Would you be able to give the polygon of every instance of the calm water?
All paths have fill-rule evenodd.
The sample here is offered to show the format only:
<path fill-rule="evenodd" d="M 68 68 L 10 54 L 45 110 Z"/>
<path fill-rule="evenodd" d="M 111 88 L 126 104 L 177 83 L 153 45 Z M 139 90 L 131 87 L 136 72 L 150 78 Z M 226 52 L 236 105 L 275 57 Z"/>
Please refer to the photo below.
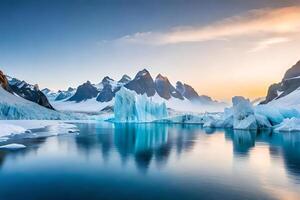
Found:
<path fill-rule="evenodd" d="M 205 130 L 196 125 L 115 125 L 108 123 L 99 123 L 97 124 L 77 124 L 81 132 L 77 135 L 71 134 L 45 138 L 20 140 L 20 143 L 26 144 L 28 148 L 16 151 L 0 151 L 0 200 L 49 200 L 61 200 L 128 199 L 132 200 L 137 199 L 234 199 L 300 199 L 300 133 L 280 134 L 267 132 L 255 133 L 239 131 Z"/>

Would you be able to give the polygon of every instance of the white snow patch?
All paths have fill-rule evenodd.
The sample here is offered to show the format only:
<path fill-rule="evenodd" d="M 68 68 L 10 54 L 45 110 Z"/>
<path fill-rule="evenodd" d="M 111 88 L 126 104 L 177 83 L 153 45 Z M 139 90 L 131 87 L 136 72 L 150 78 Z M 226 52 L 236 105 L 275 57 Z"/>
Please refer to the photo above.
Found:
<path fill-rule="evenodd" d="M 11 137 L 19 134 L 28 133 L 25 137 L 37 137 L 42 136 L 44 137 L 56 135 L 71 133 L 74 133 L 79 131 L 76 125 L 65 123 L 68 121 L 50 120 L 0 120 L 0 140 L 1 142 L 6 141 Z M 38 132 L 39 133 L 32 133 L 31 130 L 36 129 L 41 129 L 39 128 L 44 128 L 47 130 L 42 133 Z"/>
<path fill-rule="evenodd" d="M 0 137 L 8 136 L 12 134 L 16 134 L 25 133 L 26 131 L 26 129 L 22 127 L 17 125 L 9 124 L 7 122 L 5 123 L 1 123 L 0 126 Z"/>
<path fill-rule="evenodd" d="M 51 103 L 53 107 L 57 110 L 64 111 L 83 112 L 100 112 L 101 110 L 107 106 L 110 106 L 114 104 L 114 100 L 112 100 L 109 102 L 99 102 L 95 99 L 97 98 L 93 98 L 88 100 L 79 102 L 71 101 L 52 101 Z"/>

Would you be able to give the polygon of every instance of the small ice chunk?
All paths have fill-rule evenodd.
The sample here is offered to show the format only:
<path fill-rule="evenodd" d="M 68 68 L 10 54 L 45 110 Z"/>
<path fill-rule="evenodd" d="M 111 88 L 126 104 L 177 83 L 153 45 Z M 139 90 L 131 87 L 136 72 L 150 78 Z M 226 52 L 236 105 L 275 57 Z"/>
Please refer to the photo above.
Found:
<path fill-rule="evenodd" d="M 283 122 L 276 126 L 274 130 L 280 132 L 293 132 L 300 131 L 300 118 L 296 118 L 294 117 L 292 118 L 287 118 L 283 120 Z"/>
<path fill-rule="evenodd" d="M 14 143 L 9 144 L 0 146 L 0 149 L 9 149 L 13 150 L 26 148 L 26 146 L 22 144 Z"/>

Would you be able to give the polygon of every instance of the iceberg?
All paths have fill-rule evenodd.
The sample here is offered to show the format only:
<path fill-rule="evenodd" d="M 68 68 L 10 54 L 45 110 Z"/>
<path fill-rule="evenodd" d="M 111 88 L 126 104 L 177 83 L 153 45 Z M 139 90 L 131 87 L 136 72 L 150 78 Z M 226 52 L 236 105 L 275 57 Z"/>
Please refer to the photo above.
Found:
<path fill-rule="evenodd" d="M 275 107 L 270 106 L 266 105 L 259 105 L 255 107 L 255 113 L 256 115 L 265 116 L 273 125 L 281 123 L 284 119 L 284 117 L 279 110 Z"/>
<path fill-rule="evenodd" d="M 257 125 L 253 107 L 249 100 L 244 98 L 244 97 L 237 96 L 232 98 L 233 108 L 233 128 L 236 129 L 241 129 L 246 130 L 244 129 L 251 130 L 256 130 L 258 126 Z"/>
<path fill-rule="evenodd" d="M 275 129 L 273 130 L 280 132 L 289 132 L 300 131 L 300 118 L 296 118 L 295 117 L 291 118 L 287 118 L 282 121 L 279 125 L 275 126 Z"/>
<path fill-rule="evenodd" d="M 151 98 L 149 98 L 145 95 L 138 95 L 134 92 L 122 87 L 116 94 L 115 98 L 114 113 L 114 122 L 151 122 L 155 120 L 166 118 L 168 115 L 166 105 L 165 103 L 161 103 L 161 104 L 153 102 Z"/>
<path fill-rule="evenodd" d="M 231 108 L 225 108 L 224 113 L 220 115 L 213 115 L 208 118 L 204 118 L 204 127 L 217 128 L 231 128 L 239 130 L 255 130 L 259 128 L 271 128 L 272 126 L 268 118 L 258 112 L 256 113 L 254 108 L 249 100 L 242 97 L 236 96 L 238 97 L 233 97 L 232 101 L 233 105 Z"/>

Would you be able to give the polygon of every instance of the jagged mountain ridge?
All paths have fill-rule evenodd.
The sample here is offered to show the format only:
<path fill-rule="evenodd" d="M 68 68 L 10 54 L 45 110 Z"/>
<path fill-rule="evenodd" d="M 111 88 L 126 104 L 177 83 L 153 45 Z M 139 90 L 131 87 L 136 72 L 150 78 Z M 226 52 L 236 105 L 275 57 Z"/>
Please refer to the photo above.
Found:
<path fill-rule="evenodd" d="M 128 75 L 124 75 L 119 81 L 115 81 L 115 80 L 107 76 L 103 78 L 99 84 L 93 84 L 89 81 L 79 86 L 78 87 L 74 95 L 65 101 L 69 101 L 80 102 L 95 98 L 99 102 L 108 102 L 114 99 L 116 92 L 118 92 L 122 86 L 126 87 L 127 89 L 135 91 L 138 94 L 146 94 L 149 98 L 157 95 L 166 100 L 173 98 L 177 99 L 182 100 L 186 99 L 193 102 L 206 103 L 215 102 L 209 97 L 204 95 L 200 95 L 194 90 L 192 86 L 178 81 L 175 87 L 171 84 L 167 77 L 160 74 L 157 75 L 155 79 L 153 79 L 149 71 L 145 69 L 139 71 L 132 80 Z"/>
<path fill-rule="evenodd" d="M 39 88 L 37 84 L 33 85 L 30 84 L 24 81 L 18 80 L 20 79 L 13 78 L 9 76 L 5 76 L 1 71 L 1 77 L 3 77 L 5 83 L 5 78 L 9 86 L 5 86 L 5 84 L 1 87 L 12 94 L 16 95 L 23 98 L 27 100 L 38 104 L 44 107 L 49 109 L 54 110 L 54 109 L 50 103 L 49 102 L 46 96 Z"/>
<path fill-rule="evenodd" d="M 300 86 L 300 59 L 297 63 L 287 70 L 281 82 L 272 84 L 269 88 L 267 94 L 266 98 L 265 100 L 261 102 L 261 104 L 265 104 L 271 102 L 271 101 L 279 99 L 288 95 L 299 88 Z"/>

